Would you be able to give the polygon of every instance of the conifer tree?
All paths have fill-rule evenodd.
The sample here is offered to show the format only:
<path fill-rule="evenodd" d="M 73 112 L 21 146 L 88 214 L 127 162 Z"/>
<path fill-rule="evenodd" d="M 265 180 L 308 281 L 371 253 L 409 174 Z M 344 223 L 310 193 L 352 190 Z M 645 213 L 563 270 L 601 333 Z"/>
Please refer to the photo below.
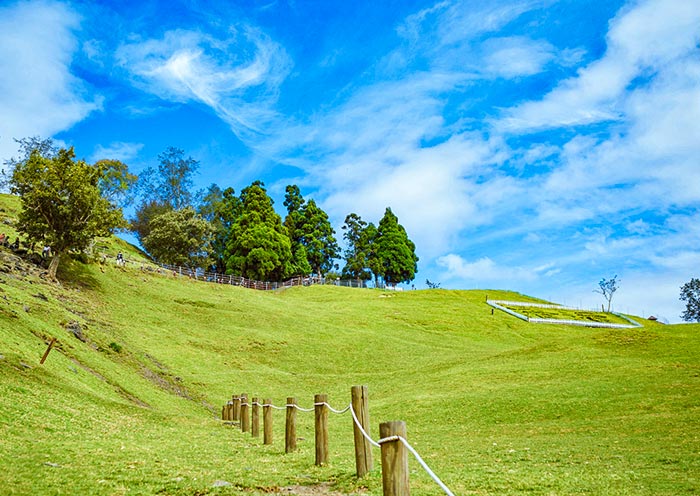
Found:
<path fill-rule="evenodd" d="M 272 199 L 268 196 L 263 183 L 258 180 L 242 190 L 240 198 L 240 214 L 232 224 L 227 245 L 226 267 L 228 272 L 252 279 L 263 281 L 281 281 L 290 276 L 293 270 L 292 261 L 291 243 L 286 230 L 279 215 L 274 211 Z"/>
<path fill-rule="evenodd" d="M 321 276 L 334 268 L 334 260 L 340 256 L 340 249 L 335 238 L 335 234 L 327 214 L 318 206 L 314 200 L 305 201 L 296 185 L 286 187 L 285 204 L 289 212 L 284 222 L 291 240 L 295 261 L 295 269 L 297 274 L 307 274 L 311 272 Z M 298 253 L 302 248 L 306 255 L 306 265 Z"/>
<path fill-rule="evenodd" d="M 415 253 L 415 245 L 409 238 L 404 228 L 398 223 L 398 219 L 388 207 L 377 228 L 376 249 L 375 254 L 379 263 L 379 273 L 386 283 L 392 286 L 402 282 L 409 282 L 413 280 L 417 271 L 418 258 Z"/>

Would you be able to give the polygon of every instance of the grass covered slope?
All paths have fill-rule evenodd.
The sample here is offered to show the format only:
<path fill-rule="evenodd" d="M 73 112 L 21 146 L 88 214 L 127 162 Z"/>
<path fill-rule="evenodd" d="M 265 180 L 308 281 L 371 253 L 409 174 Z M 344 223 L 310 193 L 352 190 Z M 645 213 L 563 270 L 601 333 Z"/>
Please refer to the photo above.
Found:
<path fill-rule="evenodd" d="M 375 450 L 375 471 L 361 482 L 355 479 L 350 417 L 330 415 L 330 465 L 314 468 L 313 415 L 299 413 L 299 451 L 284 455 L 284 412 L 275 412 L 275 442 L 271 447 L 217 421 L 221 405 L 232 393 L 271 398 L 279 406 L 291 395 L 304 407 L 310 407 L 315 393 L 327 393 L 334 408 L 347 406 L 351 385 L 368 384 L 373 439 L 381 421 L 406 420 L 409 441 L 455 494 L 696 494 L 700 488 L 700 441 L 694 429 L 700 419 L 700 325 L 667 326 L 645 322 L 645 328 L 618 330 L 532 325 L 499 312 L 492 316 L 485 292 L 435 290 L 398 293 L 320 286 L 261 292 L 97 264 L 74 262 L 64 268 L 62 286 L 49 285 L 3 250 L 0 260 L 0 482 L 2 494 L 265 494 L 277 487 L 331 481 L 339 491 L 381 495 L 379 452 Z M 410 460 L 413 494 L 442 494 L 418 464 Z M 38 363 L 51 336 L 59 341 L 42 367 Z M 488 291 L 488 298 L 511 299 L 520 295 Z M 231 486 L 215 487 L 215 481 L 228 481 Z"/>

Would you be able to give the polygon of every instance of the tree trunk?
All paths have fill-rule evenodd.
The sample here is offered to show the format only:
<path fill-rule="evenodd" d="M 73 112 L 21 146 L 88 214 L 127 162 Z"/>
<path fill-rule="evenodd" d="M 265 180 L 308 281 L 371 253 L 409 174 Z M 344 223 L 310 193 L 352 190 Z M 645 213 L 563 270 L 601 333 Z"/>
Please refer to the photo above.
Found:
<path fill-rule="evenodd" d="M 49 265 L 48 272 L 49 270 L 49 278 L 52 280 L 56 280 L 56 275 L 61 255 L 60 253 L 56 253 L 54 257 L 52 259 Z"/>

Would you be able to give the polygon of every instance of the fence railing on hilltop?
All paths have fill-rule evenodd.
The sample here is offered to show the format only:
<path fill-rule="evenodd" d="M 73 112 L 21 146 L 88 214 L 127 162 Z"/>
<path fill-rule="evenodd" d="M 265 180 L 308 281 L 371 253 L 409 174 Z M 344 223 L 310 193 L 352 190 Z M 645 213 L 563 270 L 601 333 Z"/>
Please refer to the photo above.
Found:
<path fill-rule="evenodd" d="M 211 283 L 233 285 L 258 290 L 274 290 L 288 288 L 296 286 L 329 285 L 356 288 L 372 288 L 397 291 L 403 291 L 400 287 L 389 286 L 380 282 L 376 284 L 370 281 L 354 279 L 342 279 L 335 277 L 303 276 L 297 276 L 281 282 L 260 281 L 235 275 L 205 271 L 199 268 L 195 269 L 176 265 L 148 263 L 142 261 L 138 262 L 127 259 L 122 259 L 103 253 L 103 260 L 114 258 L 119 266 L 138 265 L 143 270 L 187 278 L 193 280 Z"/>

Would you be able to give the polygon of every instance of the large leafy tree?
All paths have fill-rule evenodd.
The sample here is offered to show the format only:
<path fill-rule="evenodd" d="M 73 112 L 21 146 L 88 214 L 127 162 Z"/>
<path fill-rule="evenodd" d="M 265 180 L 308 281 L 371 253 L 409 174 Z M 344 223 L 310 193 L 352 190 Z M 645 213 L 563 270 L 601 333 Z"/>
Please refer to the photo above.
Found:
<path fill-rule="evenodd" d="M 77 160 L 73 148 L 55 150 L 51 147 L 39 146 L 25 150 L 24 158 L 12 162 L 12 172 L 9 180 L 11 192 L 21 197 L 21 207 L 17 228 L 30 242 L 51 246 L 53 255 L 49 268 L 49 276 L 54 280 L 62 256 L 72 250 L 86 250 L 95 237 L 110 235 L 115 229 L 126 226 L 121 207 L 103 196 L 100 186 L 106 181 L 105 168 L 97 165 L 91 165 L 82 160 Z"/>
<path fill-rule="evenodd" d="M 138 182 L 138 190 L 140 194 L 141 200 L 135 211 L 135 216 L 131 221 L 131 228 L 141 242 L 149 233 L 149 224 L 152 219 L 170 210 L 180 210 L 194 205 L 197 194 L 193 190 L 194 183 L 193 178 L 199 167 L 199 163 L 191 157 L 187 157 L 182 149 L 174 147 L 169 147 L 157 157 L 159 161 L 157 168 L 149 167 L 140 175 Z"/>
<path fill-rule="evenodd" d="M 306 274 L 313 272 L 321 276 L 334 268 L 334 260 L 340 256 L 340 248 L 335 238 L 335 234 L 327 214 L 318 206 L 314 200 L 305 201 L 296 185 L 286 187 L 285 205 L 289 211 L 284 223 L 288 231 L 292 245 L 292 251 L 294 256 L 296 274 Z M 307 263 L 303 263 L 304 257 L 299 254 L 304 251 Z"/>
<path fill-rule="evenodd" d="M 209 262 L 209 246 L 214 231 L 212 225 L 191 207 L 187 207 L 179 210 L 170 210 L 152 219 L 149 226 L 149 234 L 142 240 L 144 248 L 159 262 L 167 264 L 187 266 L 191 268 L 206 266 Z"/>
<path fill-rule="evenodd" d="M 381 276 L 387 284 L 392 285 L 403 282 L 409 282 L 413 280 L 417 271 L 417 263 L 419 259 L 415 253 L 415 245 L 409 238 L 403 226 L 399 224 L 398 219 L 388 207 L 380 221 L 377 230 L 375 254 L 379 263 Z"/>
<path fill-rule="evenodd" d="M 287 185 L 284 204 L 287 209 L 288 213 L 284 221 L 284 225 L 290 238 L 293 261 L 292 266 L 292 275 L 309 275 L 313 270 L 308 260 L 308 255 L 303 240 L 304 209 L 305 201 L 297 185 Z"/>
<path fill-rule="evenodd" d="M 230 237 L 231 226 L 240 213 L 240 200 L 235 194 L 235 190 L 229 187 L 222 191 L 216 184 L 212 184 L 209 188 L 200 205 L 198 211 L 205 219 L 211 223 L 214 230 L 211 245 L 211 257 L 214 267 L 217 272 L 226 272 L 227 243 Z"/>
<path fill-rule="evenodd" d="M 135 215 L 130 222 L 130 229 L 136 236 L 139 241 L 143 244 L 143 240 L 150 234 L 150 221 L 165 213 L 172 211 L 172 207 L 168 204 L 159 201 L 154 199 L 149 200 L 144 200 L 135 211 Z"/>
<path fill-rule="evenodd" d="M 257 181 L 242 190 L 240 198 L 240 214 L 232 224 L 227 245 L 227 253 L 226 266 L 229 273 L 239 274 L 248 278 L 265 281 L 281 281 L 293 273 L 291 243 L 286 230 L 279 215 L 274 211 L 272 199 L 268 196 L 263 183 Z"/>
<path fill-rule="evenodd" d="M 307 253 L 307 258 L 315 274 L 322 276 L 331 270 L 335 268 L 335 259 L 340 258 L 340 248 L 335 237 L 335 232 L 325 211 L 318 207 L 313 199 L 307 202 L 304 209 L 304 215 L 305 221 L 302 227 L 303 237 L 303 244 Z"/>
<path fill-rule="evenodd" d="M 138 177 L 128 172 L 128 166 L 119 160 L 103 159 L 95 163 L 95 167 L 99 168 L 101 177 L 99 183 L 99 188 L 103 197 L 109 200 L 110 202 L 123 208 L 127 206 L 133 202 L 133 191 L 137 181 Z"/>
<path fill-rule="evenodd" d="M 193 178 L 199 167 L 199 162 L 190 156 L 186 157 L 184 150 L 170 146 L 158 156 L 159 163 L 156 169 L 150 167 L 142 173 L 140 182 L 142 193 L 162 203 L 170 205 L 175 211 L 195 204 L 196 193 L 192 191 L 194 186 Z"/>
<path fill-rule="evenodd" d="M 342 270 L 342 277 L 360 280 L 369 280 L 372 276 L 369 266 L 370 244 L 369 233 L 367 229 L 368 224 L 358 215 L 354 213 L 350 213 L 346 217 L 342 228 L 344 232 L 343 237 L 346 242 L 346 249 L 344 253 L 345 265 Z"/>
<path fill-rule="evenodd" d="M 685 322 L 700 322 L 700 279 L 692 278 L 689 282 L 685 283 L 681 288 L 680 296 L 680 300 L 686 302 L 686 308 L 681 317 Z"/>

